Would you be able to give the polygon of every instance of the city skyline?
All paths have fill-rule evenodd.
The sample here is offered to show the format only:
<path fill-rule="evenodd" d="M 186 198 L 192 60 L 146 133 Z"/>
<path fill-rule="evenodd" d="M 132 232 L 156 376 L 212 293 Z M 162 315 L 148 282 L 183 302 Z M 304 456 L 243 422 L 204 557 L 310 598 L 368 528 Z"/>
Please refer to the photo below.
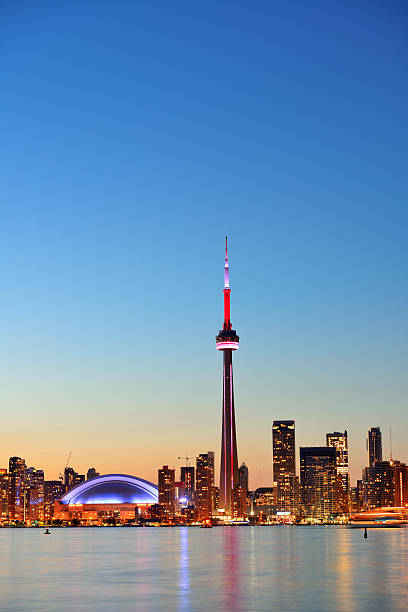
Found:
<path fill-rule="evenodd" d="M 242 336 L 241 352 L 234 365 L 239 459 L 248 465 L 251 479 L 267 486 L 272 480 L 270 428 L 273 420 L 295 419 L 298 446 L 322 446 L 326 432 L 347 430 L 352 484 L 366 463 L 365 437 L 370 426 L 382 427 L 384 458 L 388 458 L 388 430 L 393 427 L 393 455 L 406 462 L 407 398 L 407 252 L 406 241 L 408 181 L 405 165 L 408 94 L 405 60 L 407 46 L 405 9 L 372 4 L 368 12 L 361 6 L 296 5 L 298 19 L 290 7 L 261 2 L 256 9 L 241 4 L 217 6 L 217 18 L 195 5 L 184 11 L 128 3 L 120 20 L 113 6 L 103 1 L 96 6 L 80 5 L 67 10 L 46 1 L 37 7 L 6 4 L 1 32 L 3 86 L 0 154 L 5 181 L 1 181 L 2 227 L 0 254 L 2 280 L 0 382 L 2 466 L 10 456 L 24 456 L 30 465 L 44 467 L 48 478 L 57 478 L 71 450 L 73 464 L 82 473 L 94 464 L 100 473 L 129 471 L 155 480 L 157 465 L 177 465 L 177 457 L 213 449 L 219 462 L 221 378 L 213 340 L 221 306 L 219 252 L 226 233 L 234 255 L 234 324 Z"/>
<path fill-rule="evenodd" d="M 45 523 L 78 525 L 128 523 L 193 524 L 207 526 L 233 521 L 243 521 L 247 524 L 274 524 L 281 522 L 343 523 L 353 521 L 360 512 L 396 512 L 405 516 L 408 511 L 408 466 L 396 458 L 386 461 L 382 459 L 382 437 L 379 427 L 368 429 L 368 436 L 375 434 L 375 460 L 369 444 L 368 462 L 355 486 L 350 486 L 348 464 L 348 431 L 326 433 L 326 446 L 299 448 L 300 466 L 298 475 L 295 465 L 295 422 L 291 420 L 273 422 L 273 459 L 274 481 L 267 487 L 258 487 L 250 492 L 248 484 L 249 468 L 244 462 L 240 465 L 236 480 L 223 462 L 224 474 L 220 472 L 220 487 L 216 486 L 215 453 L 210 451 L 197 455 L 195 468 L 189 464 L 192 458 L 185 457 L 186 465 L 177 470 L 166 465 L 157 470 L 157 485 L 138 476 L 127 474 L 99 474 L 93 466 L 87 470 L 86 477 L 67 464 L 58 480 L 47 480 L 42 469 L 27 465 L 24 457 L 9 457 L 8 468 L 0 468 L 0 526 L 10 523 L 32 525 Z M 226 488 L 226 477 L 231 479 L 231 489 Z"/>

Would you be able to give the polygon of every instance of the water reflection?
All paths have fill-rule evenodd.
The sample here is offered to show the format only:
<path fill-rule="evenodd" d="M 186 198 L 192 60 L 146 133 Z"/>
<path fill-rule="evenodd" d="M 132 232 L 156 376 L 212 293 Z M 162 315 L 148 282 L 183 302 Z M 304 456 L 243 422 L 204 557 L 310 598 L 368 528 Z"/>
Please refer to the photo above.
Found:
<path fill-rule="evenodd" d="M 224 554 L 223 555 L 223 566 L 222 570 L 223 574 L 223 596 L 225 608 L 233 612 L 245 609 L 245 603 L 243 600 L 242 584 L 240 548 L 240 536 L 239 531 L 247 528 L 243 527 L 234 527 L 233 526 L 220 528 L 222 532 Z"/>
<path fill-rule="evenodd" d="M 179 553 L 180 565 L 179 587 L 180 603 L 180 610 L 189 610 L 189 592 L 190 588 L 189 571 L 189 527 L 180 528 L 180 544 L 179 548 L 180 554 Z"/>
<path fill-rule="evenodd" d="M 48 612 L 89 609 L 101 612 L 143 610 L 197 611 L 204 610 L 272 610 L 319 612 L 374 610 L 405 610 L 408 597 L 408 528 L 369 531 L 368 539 L 364 540 L 362 531 L 332 527 L 226 527 L 205 530 L 191 528 L 155 529 L 54 529 L 50 537 L 44 537 L 40 530 L 14 530 L 0 529 L 0 611 L 15 612 L 33 610 Z"/>

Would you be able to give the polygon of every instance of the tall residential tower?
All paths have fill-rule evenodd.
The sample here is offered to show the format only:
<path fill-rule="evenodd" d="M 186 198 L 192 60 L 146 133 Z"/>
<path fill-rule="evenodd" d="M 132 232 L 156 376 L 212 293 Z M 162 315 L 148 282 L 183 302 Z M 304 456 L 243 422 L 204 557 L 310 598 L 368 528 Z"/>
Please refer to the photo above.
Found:
<path fill-rule="evenodd" d="M 371 467 L 374 466 L 376 462 L 382 462 L 382 440 L 381 431 L 379 427 L 372 427 L 368 432 L 367 442 L 368 458 L 369 463 L 367 464 Z"/>
<path fill-rule="evenodd" d="M 224 320 L 223 327 L 216 338 L 216 348 L 223 352 L 223 387 L 222 430 L 219 500 L 219 509 L 224 510 L 225 514 L 230 516 L 232 512 L 232 503 L 234 487 L 239 484 L 235 418 L 232 359 L 232 351 L 239 349 L 239 338 L 236 331 L 232 329 L 230 317 L 229 265 L 226 239 L 226 251 L 224 271 Z"/>
<path fill-rule="evenodd" d="M 276 482 L 281 476 L 288 475 L 295 475 L 296 471 L 295 448 L 295 420 L 274 420 L 272 428 L 273 462 L 273 478 Z"/>

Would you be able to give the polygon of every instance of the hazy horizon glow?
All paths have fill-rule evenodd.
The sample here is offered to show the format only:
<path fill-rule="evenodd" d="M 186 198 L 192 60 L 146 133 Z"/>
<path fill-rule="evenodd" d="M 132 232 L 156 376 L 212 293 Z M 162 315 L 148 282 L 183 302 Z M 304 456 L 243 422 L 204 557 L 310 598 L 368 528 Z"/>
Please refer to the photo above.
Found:
<path fill-rule="evenodd" d="M 7 467 L 9 456 L 20 455 L 52 479 L 58 477 L 71 450 L 71 465 L 82 474 L 92 465 L 101 473 L 128 473 L 157 483 L 157 469 L 165 464 L 179 468 L 183 457 L 213 450 L 219 460 L 221 437 L 222 359 L 215 346 L 215 336 L 222 326 L 225 237 L 228 233 L 232 323 L 240 338 L 240 350 L 233 356 L 238 458 L 249 466 L 251 488 L 272 483 L 271 430 L 273 419 L 295 419 L 297 446 L 324 445 L 326 432 L 348 429 L 353 484 L 366 463 L 365 436 L 371 426 L 382 428 L 384 457 L 389 456 L 389 430 L 392 426 L 393 457 L 406 462 L 408 341 L 407 316 L 408 87 L 406 75 L 408 9 L 404 3 L 290 4 L 207 3 L 204 7 L 183 3 L 121 2 L 119 8 L 103 0 L 97 3 L 3 3 L 0 30 L 0 57 L 3 76 L 0 154 L 2 166 L 0 248 L 2 299 L 0 303 L 0 397 L 2 414 L 0 467 Z"/>

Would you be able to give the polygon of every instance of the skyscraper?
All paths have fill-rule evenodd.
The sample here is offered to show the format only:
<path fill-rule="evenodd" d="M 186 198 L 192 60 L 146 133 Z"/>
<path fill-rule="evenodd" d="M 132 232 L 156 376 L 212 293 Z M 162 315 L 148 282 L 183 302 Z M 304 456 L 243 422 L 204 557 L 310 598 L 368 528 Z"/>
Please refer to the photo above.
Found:
<path fill-rule="evenodd" d="M 24 520 L 26 517 L 27 506 L 26 491 L 26 467 L 25 460 L 19 457 L 10 457 L 9 462 L 8 496 L 8 512 L 11 520 Z"/>
<path fill-rule="evenodd" d="M 350 503 L 349 463 L 348 458 L 348 442 L 347 431 L 344 431 L 344 433 L 340 432 L 326 433 L 326 442 L 327 446 L 336 448 L 336 468 L 338 476 L 341 478 L 341 491 L 342 489 L 341 499 L 339 499 L 339 509 L 343 512 L 348 512 Z"/>
<path fill-rule="evenodd" d="M 26 469 L 26 485 L 29 497 L 29 503 L 30 509 L 29 516 L 25 517 L 35 521 L 44 520 L 44 470 L 39 470 L 33 467 L 31 467 Z"/>
<path fill-rule="evenodd" d="M 196 477 L 195 500 L 197 519 L 201 521 L 212 517 L 213 511 L 214 468 L 214 452 L 209 452 L 201 454 L 196 458 Z"/>
<path fill-rule="evenodd" d="M 337 473 L 341 475 L 344 490 L 348 490 L 349 486 L 349 474 L 348 451 L 348 443 L 347 431 L 341 432 L 326 433 L 326 442 L 327 446 L 334 447 L 336 448 L 336 461 Z"/>
<path fill-rule="evenodd" d="M 158 470 L 158 488 L 159 504 L 162 508 L 166 516 L 173 516 L 175 512 L 175 469 L 170 469 L 166 464 L 163 468 Z"/>
<path fill-rule="evenodd" d="M 372 427 L 368 432 L 367 442 L 368 458 L 368 464 L 371 468 L 377 461 L 382 462 L 382 439 L 381 432 L 379 427 Z"/>
<path fill-rule="evenodd" d="M 324 518 L 328 515 L 336 511 L 337 503 L 337 491 L 336 449 L 333 447 L 300 447 L 300 466 L 301 500 L 303 508 L 306 515 L 318 518 Z"/>
<path fill-rule="evenodd" d="M 239 349 L 239 337 L 234 329 L 233 331 L 230 316 L 229 262 L 228 261 L 227 240 L 224 273 L 224 323 L 216 338 L 216 349 L 223 351 L 223 394 L 222 427 L 221 457 L 220 468 L 219 509 L 224 511 L 226 515 L 231 515 L 232 509 L 232 495 L 234 487 L 239 483 L 235 417 L 232 359 L 232 351 Z"/>
<path fill-rule="evenodd" d="M 195 485 L 194 481 L 195 477 L 195 468 L 192 466 L 182 466 L 180 474 L 180 480 L 184 483 L 186 496 L 188 501 L 189 506 L 193 502 L 195 493 Z"/>
<path fill-rule="evenodd" d="M 295 420 L 274 420 L 272 428 L 273 454 L 273 479 L 276 482 L 280 476 L 291 475 L 295 475 L 296 471 L 295 438 Z"/>

